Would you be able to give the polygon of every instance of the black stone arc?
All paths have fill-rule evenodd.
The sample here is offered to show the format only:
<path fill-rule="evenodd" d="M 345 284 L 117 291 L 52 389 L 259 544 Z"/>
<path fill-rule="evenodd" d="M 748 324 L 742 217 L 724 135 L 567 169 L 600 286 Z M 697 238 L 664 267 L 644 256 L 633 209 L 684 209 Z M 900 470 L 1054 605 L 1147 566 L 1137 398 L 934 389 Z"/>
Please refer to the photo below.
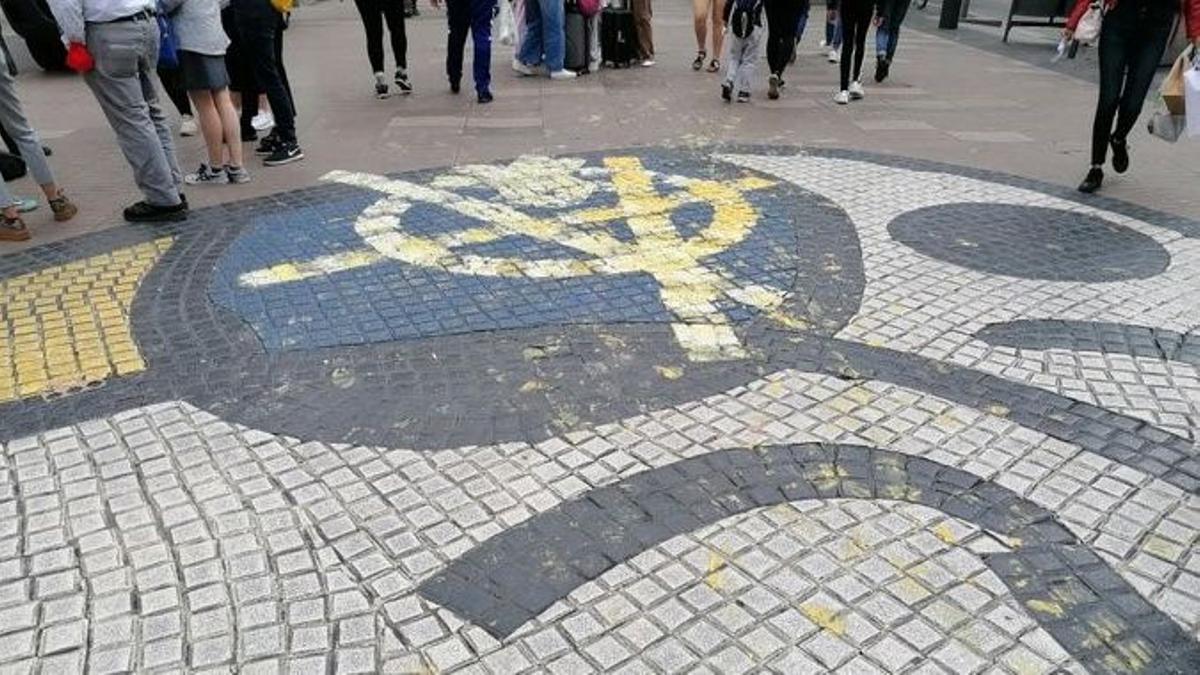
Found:
<path fill-rule="evenodd" d="M 718 451 L 636 474 L 558 505 L 477 545 L 418 586 L 417 594 L 450 610 L 502 640 L 583 584 L 639 554 L 674 537 L 756 509 L 805 500 L 836 499 L 894 500 L 927 506 L 1018 542 L 1011 551 L 979 555 L 1039 623 L 1090 672 L 1134 671 L 1187 674 L 1200 673 L 1200 645 L 1168 617 L 1147 602 L 1126 581 L 1044 509 L 996 483 L 926 459 L 862 446 L 804 444 Z"/>

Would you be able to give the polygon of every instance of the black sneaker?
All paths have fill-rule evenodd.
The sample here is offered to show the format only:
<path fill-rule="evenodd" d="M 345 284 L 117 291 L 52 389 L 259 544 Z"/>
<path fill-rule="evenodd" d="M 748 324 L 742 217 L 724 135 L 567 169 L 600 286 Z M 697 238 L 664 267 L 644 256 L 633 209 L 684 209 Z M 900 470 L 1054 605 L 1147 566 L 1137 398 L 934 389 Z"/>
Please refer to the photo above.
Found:
<path fill-rule="evenodd" d="M 283 142 L 277 145 L 273 153 L 264 160 L 264 166 L 276 166 L 286 164 L 303 159 L 304 155 L 301 149 L 296 142 Z"/>
<path fill-rule="evenodd" d="M 1113 169 L 1119 174 L 1123 173 L 1128 169 L 1130 161 L 1128 151 L 1127 141 L 1123 139 L 1119 139 L 1114 136 L 1110 140 L 1113 153 L 1112 162 Z"/>
<path fill-rule="evenodd" d="M 882 82 L 889 76 L 890 60 L 884 56 L 878 56 L 876 66 L 874 77 L 875 82 Z"/>
<path fill-rule="evenodd" d="M 721 98 L 726 102 L 732 102 L 732 85 L 728 83 L 723 83 L 721 87 Z"/>
<path fill-rule="evenodd" d="M 778 75 L 774 74 L 770 74 L 768 82 L 768 99 L 775 100 L 780 97 L 779 88 L 780 79 Z"/>
<path fill-rule="evenodd" d="M 405 69 L 401 68 L 397 68 L 394 77 L 394 82 L 401 94 L 412 94 L 413 88 Z"/>
<path fill-rule="evenodd" d="M 493 95 L 488 91 L 483 91 L 477 93 L 477 100 L 479 104 L 487 104 L 493 101 L 494 99 Z"/>
<path fill-rule="evenodd" d="M 461 89 L 461 85 L 460 81 L 450 80 L 450 89 L 451 93 L 455 94 L 459 93 Z"/>
<path fill-rule="evenodd" d="M 279 138 L 273 134 L 270 134 L 262 139 L 258 146 L 255 149 L 255 153 L 259 155 L 270 155 L 274 153 L 279 145 Z"/>
<path fill-rule="evenodd" d="M 151 204 L 145 201 L 140 201 L 125 209 L 123 213 L 124 218 L 127 222 L 146 223 L 175 222 L 186 220 L 188 215 L 188 206 L 186 202 L 171 206 L 160 206 Z"/>
<path fill-rule="evenodd" d="M 242 142 L 252 142 L 258 140 L 258 134 L 257 130 L 251 128 L 248 130 L 243 128 L 240 135 Z"/>
<path fill-rule="evenodd" d="M 389 89 L 387 84 L 383 82 L 376 82 L 374 87 L 376 98 L 381 100 L 389 97 Z"/>
<path fill-rule="evenodd" d="M 737 103 L 749 103 L 751 99 L 750 93 L 746 91 L 742 91 L 737 94 Z"/>
<path fill-rule="evenodd" d="M 1102 169 L 1098 167 L 1092 167 L 1087 174 L 1083 181 L 1078 187 L 1078 191 L 1089 194 L 1098 191 L 1102 184 L 1104 176 Z"/>

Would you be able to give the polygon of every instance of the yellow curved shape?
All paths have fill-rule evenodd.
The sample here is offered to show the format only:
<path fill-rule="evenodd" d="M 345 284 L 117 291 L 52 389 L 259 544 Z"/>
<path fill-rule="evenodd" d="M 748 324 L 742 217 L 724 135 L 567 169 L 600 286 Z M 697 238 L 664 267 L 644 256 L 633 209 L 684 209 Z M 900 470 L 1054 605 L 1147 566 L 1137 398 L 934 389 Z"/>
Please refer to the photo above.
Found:
<path fill-rule="evenodd" d="M 145 365 L 130 330 L 130 306 L 143 277 L 173 243 L 173 238 L 165 237 L 0 281 L 0 402 L 65 392 L 92 383 L 145 370 Z"/>

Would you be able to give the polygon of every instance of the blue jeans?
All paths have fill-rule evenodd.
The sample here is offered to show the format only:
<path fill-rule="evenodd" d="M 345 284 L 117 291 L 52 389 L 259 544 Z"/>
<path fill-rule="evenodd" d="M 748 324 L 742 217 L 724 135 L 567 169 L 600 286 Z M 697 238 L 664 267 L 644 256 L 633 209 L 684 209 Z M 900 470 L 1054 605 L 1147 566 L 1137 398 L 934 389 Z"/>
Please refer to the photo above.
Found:
<path fill-rule="evenodd" d="M 909 4 L 908 0 L 881 3 L 881 7 L 884 17 L 876 32 L 876 57 L 886 57 L 889 61 L 893 59 L 896 51 L 901 24 L 905 18 L 908 10 Z"/>
<path fill-rule="evenodd" d="M 564 66 L 565 51 L 564 18 L 564 0 L 525 0 L 525 19 L 526 31 L 519 56 L 520 61 L 529 66 L 543 64 L 552 72 L 562 70 Z"/>
<path fill-rule="evenodd" d="M 840 15 L 832 21 L 826 21 L 825 28 L 825 39 L 826 45 L 832 48 L 839 48 L 842 42 L 842 27 Z"/>
<path fill-rule="evenodd" d="M 806 28 L 809 16 L 811 4 L 811 0 L 800 0 L 800 8 L 795 33 L 795 40 L 797 43 L 801 41 Z"/>

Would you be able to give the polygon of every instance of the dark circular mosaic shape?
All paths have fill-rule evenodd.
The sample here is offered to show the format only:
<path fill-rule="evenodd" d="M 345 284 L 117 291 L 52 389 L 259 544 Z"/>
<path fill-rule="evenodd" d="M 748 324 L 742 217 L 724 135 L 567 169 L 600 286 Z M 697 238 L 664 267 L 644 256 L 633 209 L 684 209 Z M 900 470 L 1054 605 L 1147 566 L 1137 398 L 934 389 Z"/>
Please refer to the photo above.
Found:
<path fill-rule="evenodd" d="M 1030 279 L 1057 281 L 1102 282 L 1149 278 L 1163 272 L 1170 262 L 1169 253 L 1151 237 L 1092 215 L 1049 208 L 1000 204 L 957 203 L 914 210 L 898 216 L 887 228 L 894 239 L 929 257 L 978 271 Z"/>

